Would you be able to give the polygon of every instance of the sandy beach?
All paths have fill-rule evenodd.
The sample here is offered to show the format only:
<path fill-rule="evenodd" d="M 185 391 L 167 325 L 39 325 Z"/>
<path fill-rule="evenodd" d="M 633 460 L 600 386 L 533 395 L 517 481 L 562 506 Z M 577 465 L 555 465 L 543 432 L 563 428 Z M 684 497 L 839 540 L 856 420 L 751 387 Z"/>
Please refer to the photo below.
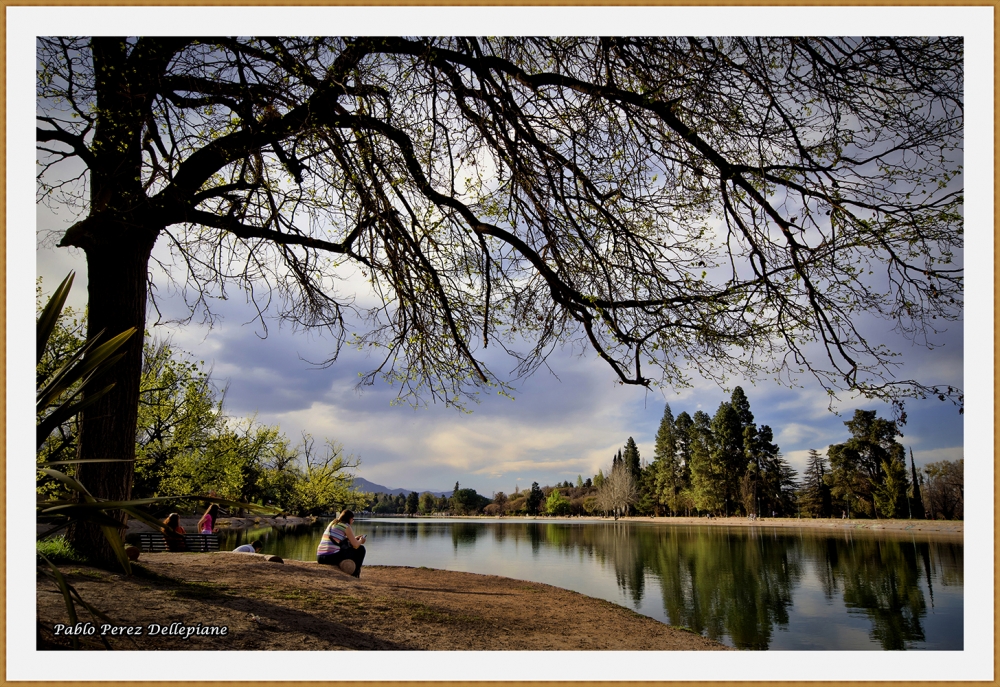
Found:
<path fill-rule="evenodd" d="M 87 601 L 106 613 L 117 626 L 140 628 L 142 635 L 106 637 L 115 650 L 726 650 L 724 645 L 686 630 L 672 627 L 612 603 L 548 585 L 501 577 L 423 568 L 366 566 L 358 580 L 332 567 L 304 561 L 267 562 L 262 555 L 222 553 L 143 553 L 133 577 L 74 563 L 59 568 Z M 39 648 L 54 649 L 68 646 L 70 638 L 55 635 L 56 624 L 67 623 L 63 598 L 48 578 L 38 577 Z M 100 649 L 101 622 L 82 611 L 80 621 L 94 624 L 95 635 L 80 637 L 85 648 Z"/>

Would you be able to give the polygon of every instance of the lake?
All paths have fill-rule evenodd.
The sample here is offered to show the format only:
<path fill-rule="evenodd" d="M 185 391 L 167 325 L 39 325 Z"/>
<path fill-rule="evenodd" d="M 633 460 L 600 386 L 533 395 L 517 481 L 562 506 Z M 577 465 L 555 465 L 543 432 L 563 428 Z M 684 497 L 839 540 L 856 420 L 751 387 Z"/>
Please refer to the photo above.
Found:
<path fill-rule="evenodd" d="M 366 565 L 427 567 L 504 576 L 549 584 L 608 600 L 674 626 L 686 627 L 741 650 L 963 650 L 964 640 L 963 541 L 958 538 L 936 538 L 903 532 L 674 525 L 660 523 L 559 520 L 470 520 L 435 518 L 354 520 L 355 534 L 368 534 Z M 222 548 L 231 548 L 254 539 L 264 541 L 264 552 L 299 560 L 312 560 L 324 525 L 236 530 L 223 533 Z"/>

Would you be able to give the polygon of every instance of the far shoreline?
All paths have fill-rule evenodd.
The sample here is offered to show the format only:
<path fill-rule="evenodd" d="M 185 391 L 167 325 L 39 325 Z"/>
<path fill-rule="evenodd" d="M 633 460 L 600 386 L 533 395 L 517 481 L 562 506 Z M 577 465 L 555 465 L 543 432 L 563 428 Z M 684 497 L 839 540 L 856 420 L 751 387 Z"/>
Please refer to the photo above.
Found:
<path fill-rule="evenodd" d="M 897 519 L 803 518 L 762 518 L 752 521 L 744 517 L 709 517 L 629 516 L 616 520 L 612 517 L 586 516 L 533 516 L 519 515 L 497 516 L 421 515 L 414 516 L 358 513 L 358 522 L 377 519 L 399 520 L 403 521 L 420 518 L 433 519 L 448 519 L 490 522 L 506 522 L 595 523 L 626 523 L 705 527 L 723 527 L 757 529 L 799 529 L 828 531 L 915 534 L 954 538 L 964 538 L 964 521 Z M 334 516 L 281 517 L 248 515 L 243 517 L 221 517 L 218 521 L 219 530 L 242 530 L 257 527 L 280 527 L 306 525 L 329 521 Z M 198 516 L 181 516 L 181 524 L 190 532 L 195 531 Z M 129 531 L 144 531 L 153 529 L 140 521 L 130 520 Z"/>
<path fill-rule="evenodd" d="M 618 522 L 713 527 L 766 528 L 838 530 L 848 531 L 867 530 L 875 532 L 915 532 L 951 536 L 962 536 L 964 532 L 964 521 L 900 519 L 814 518 L 788 518 L 784 517 L 762 518 L 753 521 L 741 516 L 724 517 L 648 516 L 627 516 L 616 520 L 612 517 L 586 516 L 538 516 L 510 515 L 502 517 L 486 516 L 456 516 L 432 515 L 415 517 L 460 519 L 475 521 L 529 521 L 563 523 L 611 523 Z M 372 515 L 357 518 L 360 520 L 382 518 L 407 520 L 412 516 L 392 515 Z"/>

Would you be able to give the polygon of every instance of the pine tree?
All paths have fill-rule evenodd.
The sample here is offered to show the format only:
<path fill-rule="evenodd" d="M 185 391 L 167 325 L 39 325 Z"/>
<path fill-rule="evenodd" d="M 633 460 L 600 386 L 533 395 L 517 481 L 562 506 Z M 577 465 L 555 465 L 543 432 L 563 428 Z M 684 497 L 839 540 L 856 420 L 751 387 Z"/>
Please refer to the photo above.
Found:
<path fill-rule="evenodd" d="M 691 487 L 691 428 L 694 424 L 690 415 L 686 412 L 681 412 L 675 419 L 674 424 L 677 447 L 678 479 L 678 487 L 675 504 L 673 508 L 676 513 L 684 512 L 688 514 L 693 506 Z"/>
<path fill-rule="evenodd" d="M 759 466 L 758 496 L 762 515 L 767 515 L 773 512 L 790 512 L 790 498 L 786 493 L 790 487 L 787 480 L 787 473 L 791 470 L 794 480 L 794 472 L 781 456 L 779 447 L 773 443 L 773 433 L 769 425 L 762 425 L 754 435 L 750 447 L 753 457 L 753 466 Z"/>
<path fill-rule="evenodd" d="M 655 438 L 654 459 L 651 468 L 653 475 L 653 486 L 656 504 L 667 508 L 673 515 L 677 512 L 677 496 L 680 490 L 679 478 L 680 474 L 677 452 L 677 436 L 675 432 L 674 420 L 670 406 L 667 403 Z"/>
<path fill-rule="evenodd" d="M 699 511 L 716 512 L 721 511 L 725 504 L 725 497 L 723 491 L 722 472 L 719 465 L 713 458 L 715 439 L 712 432 L 711 417 L 703 411 L 698 411 L 694 414 L 690 432 L 690 447 L 691 455 L 690 466 L 692 498 L 695 506 Z"/>
<path fill-rule="evenodd" d="M 803 477 L 803 484 L 799 500 L 802 511 L 807 514 L 814 517 L 829 517 L 831 513 L 830 490 L 829 486 L 826 482 L 826 458 L 815 449 L 810 449 L 806 470 Z"/>
<path fill-rule="evenodd" d="M 526 505 L 527 511 L 529 515 L 537 515 L 544 499 L 544 495 L 537 482 L 533 482 L 527 498 Z"/>
<path fill-rule="evenodd" d="M 740 386 L 736 386 L 731 395 L 731 404 L 734 410 L 737 414 L 742 427 L 747 427 L 754 424 L 754 416 L 750 409 L 750 403 L 743 390 Z"/>
<path fill-rule="evenodd" d="M 715 488 L 722 497 L 724 511 L 727 516 L 734 510 L 738 500 L 739 482 L 746 470 L 746 462 L 743 447 L 743 428 L 739 414 L 731 403 L 722 402 L 711 422 L 713 442 L 711 456 L 715 478 L 720 482 Z"/>

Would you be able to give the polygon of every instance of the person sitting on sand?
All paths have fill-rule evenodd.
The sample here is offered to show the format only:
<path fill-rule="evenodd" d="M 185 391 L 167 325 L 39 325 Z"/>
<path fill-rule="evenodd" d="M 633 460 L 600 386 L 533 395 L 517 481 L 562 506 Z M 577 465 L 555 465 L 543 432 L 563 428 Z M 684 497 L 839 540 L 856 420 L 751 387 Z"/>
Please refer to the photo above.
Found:
<path fill-rule="evenodd" d="M 262 544 L 259 540 L 255 540 L 250 543 L 242 545 L 233 550 L 233 552 L 246 553 L 259 553 L 262 548 Z"/>
<path fill-rule="evenodd" d="M 211 504 L 199 521 L 197 527 L 199 533 L 204 534 L 211 534 L 215 533 L 215 525 L 218 515 L 219 509 L 217 504 Z"/>
<path fill-rule="evenodd" d="M 184 538 L 185 530 L 179 523 L 179 513 L 171 513 L 163 522 L 164 527 L 159 528 L 164 537 L 168 552 L 187 551 L 186 543 Z"/>
<path fill-rule="evenodd" d="M 319 564 L 339 565 L 345 561 L 354 561 L 354 570 L 351 574 L 355 577 L 359 577 L 366 550 L 364 546 L 366 535 L 355 537 L 351 525 L 354 519 L 354 512 L 346 508 L 339 515 L 326 529 L 323 534 L 317 552 L 317 560 Z"/>

